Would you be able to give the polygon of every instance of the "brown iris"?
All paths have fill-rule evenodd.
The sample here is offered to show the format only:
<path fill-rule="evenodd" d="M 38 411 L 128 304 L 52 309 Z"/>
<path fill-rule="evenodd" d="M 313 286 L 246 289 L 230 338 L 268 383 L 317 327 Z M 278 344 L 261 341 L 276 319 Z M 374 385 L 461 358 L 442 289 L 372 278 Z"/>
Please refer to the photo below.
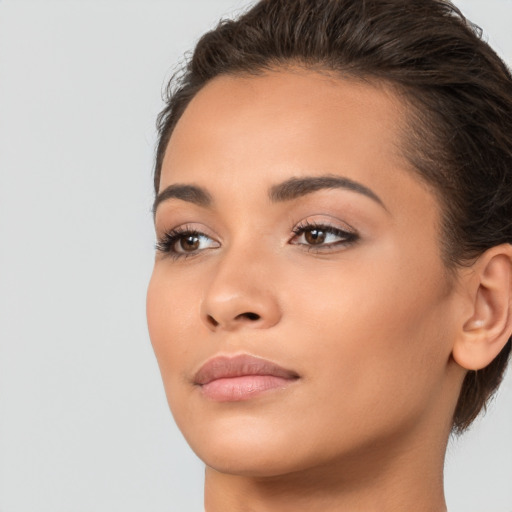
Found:
<path fill-rule="evenodd" d="M 324 243 L 326 236 L 326 232 L 320 229 L 310 229 L 312 230 L 305 231 L 304 235 L 305 239 L 308 243 L 313 245 L 320 244 Z"/>
<path fill-rule="evenodd" d="M 200 243 L 199 237 L 196 235 L 189 235 L 185 237 L 184 237 L 179 240 L 179 244 L 182 250 L 186 252 L 196 251 L 199 247 Z"/>

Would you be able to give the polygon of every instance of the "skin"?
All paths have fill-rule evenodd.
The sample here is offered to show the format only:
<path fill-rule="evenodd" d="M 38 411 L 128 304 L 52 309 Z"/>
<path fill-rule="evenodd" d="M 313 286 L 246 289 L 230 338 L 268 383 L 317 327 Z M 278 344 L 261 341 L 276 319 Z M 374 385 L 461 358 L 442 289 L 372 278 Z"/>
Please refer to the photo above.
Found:
<path fill-rule="evenodd" d="M 199 248 L 178 259 L 158 251 L 146 301 L 149 330 L 173 416 L 191 447 L 206 464 L 205 504 L 207 512 L 320 511 L 445 511 L 442 469 L 451 420 L 465 371 L 452 357 L 455 342 L 460 339 L 462 319 L 472 318 L 476 282 L 449 277 L 440 252 L 440 207 L 432 191 L 412 171 L 399 149 L 406 115 L 397 96 L 383 87 L 335 78 L 309 71 L 288 68 L 253 77 L 216 77 L 195 96 L 179 121 L 169 143 L 162 168 L 160 191 L 177 184 L 192 184 L 206 190 L 213 200 L 209 206 L 174 197 L 159 202 L 154 220 L 157 238 L 180 225 L 204 233 Z M 211 356 L 248 354 L 267 359 L 296 372 L 300 377 L 290 385 L 239 402 L 217 402 L 205 397 L 193 382 L 195 373 Z M 339 176 L 368 187 L 380 200 L 347 188 L 321 189 L 289 200 L 271 201 L 268 190 L 291 178 Z M 323 245 L 314 245 L 292 231 L 305 223 L 329 225 L 358 234 L 351 244 L 332 234 Z"/>

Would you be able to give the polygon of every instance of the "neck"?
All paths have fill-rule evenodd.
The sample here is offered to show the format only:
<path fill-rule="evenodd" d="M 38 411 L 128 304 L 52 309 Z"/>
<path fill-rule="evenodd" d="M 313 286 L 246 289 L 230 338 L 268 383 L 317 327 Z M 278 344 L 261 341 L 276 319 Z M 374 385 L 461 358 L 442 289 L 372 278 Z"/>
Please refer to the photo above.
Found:
<path fill-rule="evenodd" d="M 388 439 L 379 446 L 374 445 L 369 449 L 326 465 L 288 474 L 263 477 L 255 477 L 221 473 L 210 467 L 206 467 L 205 484 L 205 512 L 389 512 L 409 511 L 422 512 L 446 512 L 443 484 L 443 474 L 444 456 L 448 434 L 443 443 L 437 439 L 422 437 L 412 444 L 401 438 L 398 444 Z"/>

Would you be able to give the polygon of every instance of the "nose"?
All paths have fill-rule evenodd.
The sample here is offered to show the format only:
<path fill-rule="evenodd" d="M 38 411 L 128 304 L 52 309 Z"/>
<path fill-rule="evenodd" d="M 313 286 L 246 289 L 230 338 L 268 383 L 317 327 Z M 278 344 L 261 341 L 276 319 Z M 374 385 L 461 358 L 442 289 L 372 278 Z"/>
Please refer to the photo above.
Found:
<path fill-rule="evenodd" d="M 233 254 L 223 259 L 217 264 L 214 274 L 205 291 L 201 306 L 201 320 L 212 331 L 233 331 L 241 329 L 262 329 L 269 328 L 277 324 L 281 318 L 281 310 L 277 297 L 275 284 L 271 279 L 268 265 L 264 268 L 262 260 L 253 255 L 242 254 L 238 255 Z"/>

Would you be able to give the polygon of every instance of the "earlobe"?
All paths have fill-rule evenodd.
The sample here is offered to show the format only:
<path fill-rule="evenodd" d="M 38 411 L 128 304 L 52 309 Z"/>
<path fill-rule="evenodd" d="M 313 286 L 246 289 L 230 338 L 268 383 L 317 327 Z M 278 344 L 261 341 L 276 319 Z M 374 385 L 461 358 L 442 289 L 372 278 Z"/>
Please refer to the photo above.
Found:
<path fill-rule="evenodd" d="M 512 244 L 503 244 L 491 248 L 481 255 L 472 267 L 472 271 L 464 285 L 469 293 L 468 297 L 471 302 L 470 315 L 461 322 L 461 327 L 454 344 L 452 356 L 459 365 L 468 370 L 479 370 L 490 364 L 503 348 L 512 334 Z"/>

